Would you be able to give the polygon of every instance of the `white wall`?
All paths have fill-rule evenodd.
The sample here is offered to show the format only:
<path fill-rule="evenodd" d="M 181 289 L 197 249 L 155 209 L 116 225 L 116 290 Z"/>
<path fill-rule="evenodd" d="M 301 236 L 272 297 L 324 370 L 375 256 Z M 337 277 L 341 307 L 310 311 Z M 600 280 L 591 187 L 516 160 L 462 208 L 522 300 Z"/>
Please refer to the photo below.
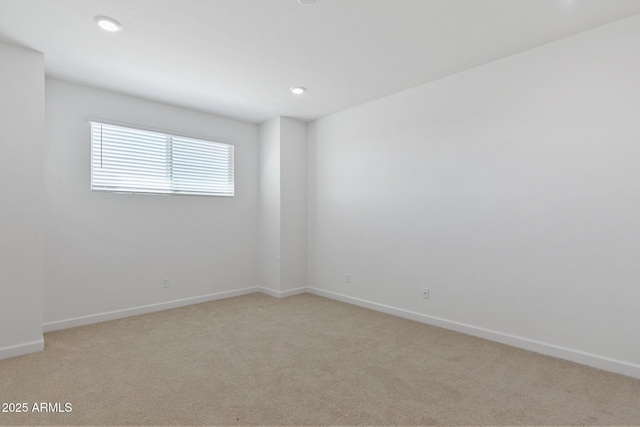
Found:
<path fill-rule="evenodd" d="M 542 344 L 559 354 L 603 366 L 612 361 L 619 371 L 640 375 L 640 308 L 640 236 L 640 55 L 640 15 L 620 21 L 318 120 L 309 126 L 309 172 L 310 285 L 333 297 L 395 309 L 408 315 L 480 335 L 485 334 L 522 346 Z M 431 298 L 423 301 L 420 288 L 430 287 Z M 352 284 L 344 284 L 343 274 L 351 273 Z"/>
<path fill-rule="evenodd" d="M 281 173 L 282 177 L 281 204 L 281 222 L 282 290 L 286 291 L 307 286 L 307 144 L 306 137 L 307 127 L 306 123 L 289 118 L 282 117 L 281 122 Z"/>
<path fill-rule="evenodd" d="M 258 285 L 258 226 L 257 125 L 214 116 L 55 80 L 46 79 L 46 124 L 47 142 L 45 166 L 46 210 L 44 321 L 50 322 L 219 293 Z M 87 115 L 235 143 L 236 197 L 156 196 L 99 193 L 90 191 L 90 141 Z M 162 289 L 162 279 L 170 278 L 170 288 Z"/>
<path fill-rule="evenodd" d="M 307 204 L 306 161 L 307 157 L 306 138 L 306 123 L 291 118 L 277 117 L 260 125 L 260 162 L 260 250 L 261 286 L 275 296 L 284 296 L 307 286 L 307 233 L 306 208 Z"/>
<path fill-rule="evenodd" d="M 281 273 L 280 262 L 281 203 L 280 172 L 280 118 L 276 117 L 264 123 L 259 126 L 259 219 L 259 240 L 260 286 L 275 292 L 280 292 Z"/>
<path fill-rule="evenodd" d="M 44 191 L 43 176 L 44 118 L 44 58 L 42 54 L 0 43 L 0 222 L 0 358 L 8 357 L 40 350 L 44 347 L 42 331 L 43 287 Z"/>

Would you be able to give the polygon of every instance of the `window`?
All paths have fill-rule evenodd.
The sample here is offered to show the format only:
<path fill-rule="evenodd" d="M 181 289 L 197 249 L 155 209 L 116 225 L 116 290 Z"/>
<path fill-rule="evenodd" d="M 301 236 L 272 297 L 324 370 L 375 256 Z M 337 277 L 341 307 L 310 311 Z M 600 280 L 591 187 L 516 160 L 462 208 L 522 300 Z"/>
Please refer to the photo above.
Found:
<path fill-rule="evenodd" d="M 234 196 L 234 145 L 227 144 L 96 122 L 91 122 L 91 191 L 161 194 L 178 194 L 228 196 Z"/>

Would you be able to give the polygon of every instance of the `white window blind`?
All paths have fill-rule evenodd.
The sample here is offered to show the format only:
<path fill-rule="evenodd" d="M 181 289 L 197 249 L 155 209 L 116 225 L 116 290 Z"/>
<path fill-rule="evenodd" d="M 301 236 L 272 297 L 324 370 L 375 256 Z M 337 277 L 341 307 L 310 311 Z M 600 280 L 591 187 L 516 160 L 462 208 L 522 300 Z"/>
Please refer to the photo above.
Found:
<path fill-rule="evenodd" d="M 91 122 L 91 191 L 163 194 L 181 194 L 227 196 L 234 196 L 234 149 L 233 145 L 96 122 Z"/>

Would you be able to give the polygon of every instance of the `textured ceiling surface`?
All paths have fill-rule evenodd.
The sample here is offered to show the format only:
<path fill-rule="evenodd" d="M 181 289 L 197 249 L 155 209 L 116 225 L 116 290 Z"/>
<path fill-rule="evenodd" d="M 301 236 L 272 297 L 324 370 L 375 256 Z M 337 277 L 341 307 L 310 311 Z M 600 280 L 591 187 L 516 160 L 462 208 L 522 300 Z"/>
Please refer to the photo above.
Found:
<path fill-rule="evenodd" d="M 279 115 L 311 120 L 367 102 L 640 12 L 640 0 L 319 0 L 309 5 L 302 5 L 295 0 L 0 0 L 0 41 L 44 52 L 47 76 L 257 123 Z M 110 16 L 123 24 L 123 31 L 108 34 L 98 28 L 93 19 L 97 15 Z M 305 86 L 309 89 L 302 97 L 290 94 L 289 86 Z"/>

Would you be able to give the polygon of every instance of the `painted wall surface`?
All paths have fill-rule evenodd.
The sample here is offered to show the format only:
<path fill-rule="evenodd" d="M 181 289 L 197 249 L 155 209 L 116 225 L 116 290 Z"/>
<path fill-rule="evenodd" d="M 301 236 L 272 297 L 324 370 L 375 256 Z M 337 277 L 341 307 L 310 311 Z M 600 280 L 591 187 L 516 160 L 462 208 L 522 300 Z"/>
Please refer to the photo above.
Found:
<path fill-rule="evenodd" d="M 281 147 L 281 255 L 282 259 L 281 268 L 282 282 L 281 289 L 285 291 L 307 286 L 307 160 L 306 123 L 294 119 L 282 117 L 280 131 Z"/>
<path fill-rule="evenodd" d="M 44 56 L 40 53 L 0 43 L 0 197 L 2 201 L 0 208 L 0 358 L 43 349 L 42 322 L 43 298 L 44 185 L 43 178 L 44 126 Z"/>
<path fill-rule="evenodd" d="M 45 282 L 44 321 L 49 322 L 205 295 L 258 285 L 258 177 L 257 150 L 258 130 L 256 125 L 197 112 L 55 80 L 46 79 L 46 126 L 47 142 L 45 168 L 46 198 Z M 90 192 L 90 128 L 86 116 L 90 116 L 235 143 L 235 197 L 161 196 Z M 170 288 L 162 289 L 163 278 L 169 278 Z"/>
<path fill-rule="evenodd" d="M 260 285 L 265 288 L 279 292 L 281 279 L 280 256 L 281 209 L 280 200 L 281 195 L 280 180 L 280 118 L 277 117 L 259 125 L 259 185 L 260 189 L 259 200 L 260 268 Z"/>
<path fill-rule="evenodd" d="M 307 247 L 306 196 L 307 192 L 306 177 L 306 123 L 291 118 L 277 117 L 260 125 L 260 162 L 260 258 L 261 286 L 278 293 L 305 287 L 307 282 Z"/>
<path fill-rule="evenodd" d="M 309 128 L 310 285 L 323 290 L 494 331 L 640 365 L 640 341 L 638 337 L 640 289 L 640 151 L 640 55 L 640 16 L 635 16 L 315 121 Z M 422 287 L 430 288 L 430 300 L 422 300 Z M 344 284 L 344 273 L 351 273 L 351 284 Z"/>

